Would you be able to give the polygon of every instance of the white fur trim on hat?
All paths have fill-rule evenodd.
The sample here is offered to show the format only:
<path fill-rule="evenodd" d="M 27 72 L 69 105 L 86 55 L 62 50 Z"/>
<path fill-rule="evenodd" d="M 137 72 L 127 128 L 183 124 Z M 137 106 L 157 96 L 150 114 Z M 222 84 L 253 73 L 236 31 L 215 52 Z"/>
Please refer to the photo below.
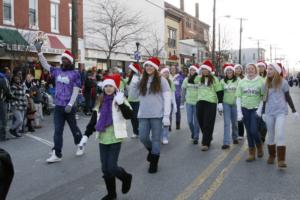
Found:
<path fill-rule="evenodd" d="M 74 62 L 73 56 L 72 58 L 69 54 L 65 53 L 63 53 L 61 57 L 65 57 L 66 58 L 72 63 Z"/>
<path fill-rule="evenodd" d="M 258 67 L 259 66 L 264 66 L 266 68 L 267 67 L 265 63 L 261 62 L 259 62 L 255 65 Z"/>
<path fill-rule="evenodd" d="M 226 66 L 224 70 L 224 74 L 225 72 L 226 74 L 227 70 L 232 69 L 230 70 L 235 71 L 235 68 L 232 66 Z"/>
<path fill-rule="evenodd" d="M 239 67 L 243 70 L 243 68 L 241 64 L 237 64 L 234 66 L 234 70 L 235 69 Z"/>
<path fill-rule="evenodd" d="M 281 68 L 278 64 L 274 63 L 272 63 L 268 64 L 272 67 L 280 74 L 282 73 L 282 69 Z"/>
<path fill-rule="evenodd" d="M 158 66 L 154 63 L 149 60 L 147 61 L 143 64 L 143 67 L 146 67 L 144 66 L 148 64 L 152 66 L 157 70 L 159 70 L 159 66 Z"/>
<path fill-rule="evenodd" d="M 170 73 L 170 72 L 169 68 L 165 68 L 161 69 L 160 73 L 162 74 L 166 72 Z"/>
<path fill-rule="evenodd" d="M 211 72 L 212 72 L 212 68 L 210 66 L 206 65 L 201 65 L 200 67 L 201 71 L 202 69 L 206 69 Z"/>
<path fill-rule="evenodd" d="M 139 73 L 137 69 L 134 67 L 132 63 L 129 65 L 129 68 L 136 73 Z"/>
<path fill-rule="evenodd" d="M 117 90 L 117 87 L 114 80 L 110 79 L 105 79 L 107 80 L 104 80 L 102 84 L 102 88 L 103 88 L 108 85 L 110 85 L 116 88 Z"/>
<path fill-rule="evenodd" d="M 198 74 L 199 69 L 199 67 L 198 69 L 195 65 L 191 65 L 189 68 L 189 70 L 192 69 L 196 70 Z"/>

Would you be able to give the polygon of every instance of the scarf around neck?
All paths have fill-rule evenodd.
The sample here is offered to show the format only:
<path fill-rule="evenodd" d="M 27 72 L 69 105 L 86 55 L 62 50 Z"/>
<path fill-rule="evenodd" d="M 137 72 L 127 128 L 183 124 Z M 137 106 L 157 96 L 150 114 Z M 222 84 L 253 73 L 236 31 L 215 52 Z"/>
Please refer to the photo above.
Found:
<path fill-rule="evenodd" d="M 100 108 L 99 109 L 100 113 L 100 117 L 98 121 L 97 122 L 96 127 L 96 131 L 100 132 L 100 133 L 105 131 L 105 129 L 113 124 L 112 111 L 112 104 L 114 97 L 114 95 L 105 95 L 104 93 L 104 97 L 103 102 Z"/>

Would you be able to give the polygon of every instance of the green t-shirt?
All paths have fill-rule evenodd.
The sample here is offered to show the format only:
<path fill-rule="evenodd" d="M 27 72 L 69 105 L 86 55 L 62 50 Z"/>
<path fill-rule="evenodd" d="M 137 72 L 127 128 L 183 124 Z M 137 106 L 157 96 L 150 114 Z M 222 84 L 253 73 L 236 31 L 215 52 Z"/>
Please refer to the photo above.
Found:
<path fill-rule="evenodd" d="M 118 143 L 123 141 L 123 139 L 118 139 L 115 137 L 113 125 L 112 125 L 108 127 L 107 127 L 105 131 L 101 133 L 98 133 L 97 137 L 99 141 L 99 143 L 104 144 L 111 144 Z"/>
<path fill-rule="evenodd" d="M 125 90 L 128 80 L 128 78 L 124 78 L 126 79 L 121 79 L 120 85 L 119 89 L 121 93 L 122 91 L 124 94 Z"/>
<path fill-rule="evenodd" d="M 233 82 L 233 80 L 228 80 L 226 84 L 223 78 L 221 81 L 222 90 L 223 88 L 224 92 L 223 102 L 227 104 L 232 105 L 236 104 L 236 95 L 235 97 L 237 87 L 238 85 L 239 80 L 237 80 Z"/>
<path fill-rule="evenodd" d="M 241 106 L 245 108 L 250 109 L 258 108 L 259 105 L 263 95 L 262 88 L 264 81 L 265 80 L 258 76 L 252 80 L 247 79 L 246 77 L 242 80 L 240 80 L 238 85 L 236 93 L 236 97 L 241 98 Z"/>
<path fill-rule="evenodd" d="M 222 90 L 222 86 L 221 86 L 220 82 L 217 77 L 213 76 L 214 80 L 213 84 L 212 84 L 209 86 L 208 86 L 204 83 L 203 85 L 201 82 L 201 77 L 199 76 L 195 78 L 195 83 L 198 84 L 198 101 L 206 101 L 212 103 L 216 103 L 218 102 L 217 95 L 216 93 Z M 206 79 L 205 82 L 207 82 L 207 78 L 204 79 Z"/>
<path fill-rule="evenodd" d="M 186 90 L 185 96 L 185 100 L 187 104 L 196 105 L 198 98 L 198 84 L 194 84 L 188 83 L 188 78 L 185 78 L 182 85 L 182 88 Z"/>
<path fill-rule="evenodd" d="M 176 89 L 175 85 L 173 81 L 170 81 L 170 85 L 171 91 L 172 92 L 174 93 L 176 90 Z"/>

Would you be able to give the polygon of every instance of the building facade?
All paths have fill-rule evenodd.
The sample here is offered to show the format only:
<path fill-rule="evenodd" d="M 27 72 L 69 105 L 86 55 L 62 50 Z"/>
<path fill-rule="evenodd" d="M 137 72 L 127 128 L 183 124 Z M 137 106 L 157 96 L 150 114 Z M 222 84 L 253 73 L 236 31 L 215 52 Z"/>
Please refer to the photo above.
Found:
<path fill-rule="evenodd" d="M 36 60 L 36 53 L 34 53 L 33 42 L 38 35 L 42 33 L 44 36 L 45 42 L 42 50 L 45 56 L 50 62 L 58 64 L 60 61 L 60 54 L 66 49 L 71 49 L 72 5 L 70 0 L 0 0 L 0 5 L 2 5 L 2 9 L 0 9 L 0 37 L 2 49 L 0 55 L 0 65 L 3 66 L 13 65 L 14 61 L 31 62 Z M 82 0 L 78 0 L 78 11 L 77 15 L 78 19 L 78 41 L 79 51 L 78 62 L 84 62 L 83 24 L 83 13 Z"/>
<path fill-rule="evenodd" d="M 265 54 L 265 49 L 261 48 L 260 49 L 254 48 L 243 48 L 241 51 L 241 63 L 244 67 L 245 66 L 249 63 L 257 63 L 258 60 L 264 60 L 266 59 Z M 234 63 L 239 63 L 239 50 L 232 50 L 231 53 L 231 61 Z M 258 55 L 259 53 L 259 57 Z"/>

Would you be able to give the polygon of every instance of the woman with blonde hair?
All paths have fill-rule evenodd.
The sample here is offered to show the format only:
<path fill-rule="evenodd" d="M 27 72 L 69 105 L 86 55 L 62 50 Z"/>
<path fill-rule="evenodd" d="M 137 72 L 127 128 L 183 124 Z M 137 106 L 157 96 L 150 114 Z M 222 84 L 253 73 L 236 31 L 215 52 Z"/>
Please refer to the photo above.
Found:
<path fill-rule="evenodd" d="M 288 108 L 287 104 L 289 105 L 295 118 L 299 118 L 299 115 L 296 111 L 291 97 L 289 91 L 289 86 L 287 81 L 283 77 L 283 69 L 281 64 L 272 63 L 267 66 L 267 78 L 265 83 L 263 87 L 264 96 L 264 100 L 263 117 L 266 123 L 268 131 L 268 135 L 267 140 L 269 156 L 267 163 L 269 164 L 273 164 L 276 157 L 276 146 L 277 148 L 277 152 L 278 168 L 286 168 L 287 166 L 285 162 L 286 148 L 284 127 L 286 115 L 288 114 Z"/>

